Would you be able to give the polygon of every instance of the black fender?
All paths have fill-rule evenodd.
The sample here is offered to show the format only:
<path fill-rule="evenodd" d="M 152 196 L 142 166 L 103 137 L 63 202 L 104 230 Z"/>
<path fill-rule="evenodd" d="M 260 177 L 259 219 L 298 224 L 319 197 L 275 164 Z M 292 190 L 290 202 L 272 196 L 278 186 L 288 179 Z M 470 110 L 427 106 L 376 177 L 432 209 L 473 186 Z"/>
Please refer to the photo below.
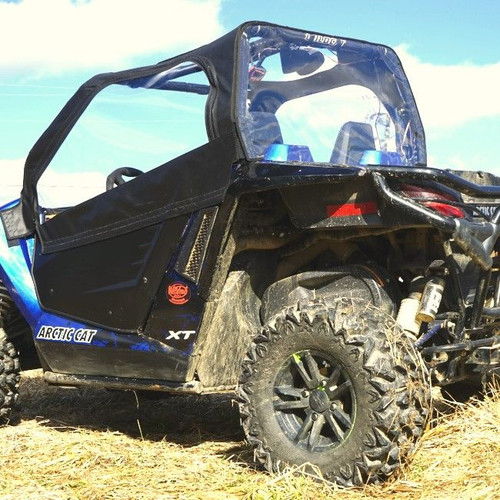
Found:
<path fill-rule="evenodd" d="M 269 320 L 281 312 L 282 308 L 321 299 L 325 303 L 331 303 L 340 298 L 352 298 L 369 303 L 389 314 L 394 315 L 395 311 L 395 305 L 387 290 L 387 283 L 379 274 L 372 269 L 361 265 L 353 265 L 335 268 L 327 271 L 312 271 L 296 274 L 275 282 L 267 288 L 262 298 L 261 313 L 262 323 L 266 324 Z"/>

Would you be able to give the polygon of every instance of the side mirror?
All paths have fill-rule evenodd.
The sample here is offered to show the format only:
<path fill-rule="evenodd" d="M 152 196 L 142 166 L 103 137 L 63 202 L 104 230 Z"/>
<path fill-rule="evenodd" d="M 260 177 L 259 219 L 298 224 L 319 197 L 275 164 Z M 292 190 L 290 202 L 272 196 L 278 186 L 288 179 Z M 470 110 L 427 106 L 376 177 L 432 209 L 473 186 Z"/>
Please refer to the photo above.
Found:
<path fill-rule="evenodd" d="M 310 74 L 317 70 L 324 62 L 324 55 L 319 51 L 309 48 L 303 48 L 291 49 L 287 47 L 280 51 L 281 64 L 283 73 L 287 74 L 295 72 L 302 76 Z"/>

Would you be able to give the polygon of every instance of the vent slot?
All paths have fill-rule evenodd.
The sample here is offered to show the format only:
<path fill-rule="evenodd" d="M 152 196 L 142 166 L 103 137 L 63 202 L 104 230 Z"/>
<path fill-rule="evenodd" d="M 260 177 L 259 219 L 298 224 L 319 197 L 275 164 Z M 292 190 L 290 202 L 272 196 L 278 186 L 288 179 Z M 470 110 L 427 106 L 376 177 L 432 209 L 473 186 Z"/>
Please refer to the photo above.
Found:
<path fill-rule="evenodd" d="M 199 212 L 196 217 L 182 250 L 175 270 L 185 277 L 196 283 L 199 278 L 206 253 L 210 237 L 218 209 L 215 207 Z"/>

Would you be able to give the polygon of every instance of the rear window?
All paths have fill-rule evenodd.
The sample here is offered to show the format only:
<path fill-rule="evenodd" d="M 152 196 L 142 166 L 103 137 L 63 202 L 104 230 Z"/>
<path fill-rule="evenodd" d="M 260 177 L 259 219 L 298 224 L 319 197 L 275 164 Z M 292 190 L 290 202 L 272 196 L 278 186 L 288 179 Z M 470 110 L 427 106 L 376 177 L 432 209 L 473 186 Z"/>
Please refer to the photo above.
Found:
<path fill-rule="evenodd" d="M 270 161 L 291 161 L 353 165 L 382 164 L 407 166 L 425 163 L 425 147 L 423 130 L 412 95 L 398 59 L 390 49 L 368 43 L 298 32 L 276 27 L 262 27 L 250 26 L 243 35 L 238 98 L 237 120 L 248 158 Z"/>

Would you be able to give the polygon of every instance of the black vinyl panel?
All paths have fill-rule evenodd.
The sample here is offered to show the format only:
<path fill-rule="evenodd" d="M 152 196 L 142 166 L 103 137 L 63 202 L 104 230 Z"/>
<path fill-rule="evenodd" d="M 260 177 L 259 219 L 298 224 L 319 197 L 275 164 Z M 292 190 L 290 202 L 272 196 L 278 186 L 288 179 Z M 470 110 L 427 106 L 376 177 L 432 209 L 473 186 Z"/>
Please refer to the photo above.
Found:
<path fill-rule="evenodd" d="M 33 272 L 41 305 L 46 310 L 77 319 L 112 330 L 133 332 L 138 330 L 145 322 L 153 299 L 170 260 L 180 241 L 189 216 L 183 215 L 164 222 L 109 239 L 51 254 L 41 254 L 39 244 L 36 249 Z"/>
<path fill-rule="evenodd" d="M 219 138 L 137 177 L 128 182 L 65 211 L 40 226 L 38 232 L 41 240 L 43 253 L 56 252 L 110 238 L 186 213 L 190 213 L 206 207 L 218 204 L 223 200 L 229 181 L 234 150 L 226 144 L 227 138 Z"/>

